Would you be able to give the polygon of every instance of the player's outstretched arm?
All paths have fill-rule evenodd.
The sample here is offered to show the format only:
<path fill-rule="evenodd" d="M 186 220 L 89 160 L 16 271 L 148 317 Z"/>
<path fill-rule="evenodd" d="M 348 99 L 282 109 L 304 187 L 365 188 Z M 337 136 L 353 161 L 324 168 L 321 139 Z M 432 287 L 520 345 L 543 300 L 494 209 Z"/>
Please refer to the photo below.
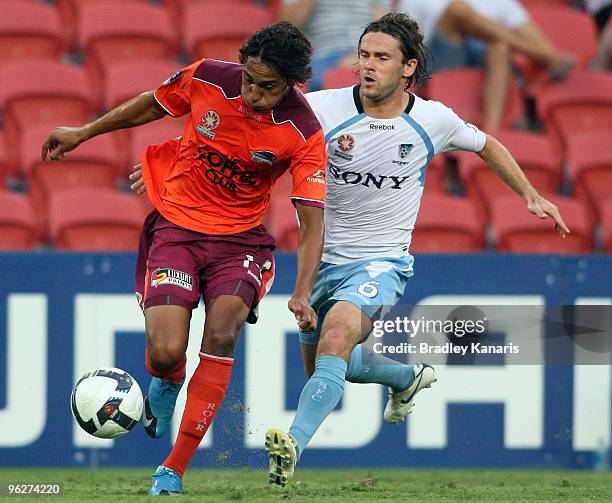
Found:
<path fill-rule="evenodd" d="M 83 142 L 95 136 L 119 129 L 128 128 L 147 123 L 164 117 L 166 114 L 155 106 L 154 90 L 143 93 L 120 105 L 95 121 L 80 127 L 58 127 L 51 132 L 42 147 L 41 157 L 44 162 L 48 158 L 55 162 L 65 157 L 65 153 L 75 149 Z"/>
<path fill-rule="evenodd" d="M 555 228 L 561 237 L 564 238 L 571 232 L 563 220 L 556 206 L 552 203 L 541 196 L 528 180 L 508 150 L 496 139 L 492 136 L 487 134 L 484 148 L 478 154 L 495 172 L 502 180 L 524 199 L 530 212 L 541 218 L 551 217 L 555 224 Z"/>
<path fill-rule="evenodd" d="M 306 332 L 314 330 L 317 324 L 317 317 L 310 305 L 311 293 L 320 263 L 322 251 L 324 225 L 323 220 L 323 209 L 298 203 L 296 205 L 300 224 L 298 238 L 297 265 L 297 272 L 294 290 L 288 304 L 288 308 L 294 315 L 301 330 Z"/>

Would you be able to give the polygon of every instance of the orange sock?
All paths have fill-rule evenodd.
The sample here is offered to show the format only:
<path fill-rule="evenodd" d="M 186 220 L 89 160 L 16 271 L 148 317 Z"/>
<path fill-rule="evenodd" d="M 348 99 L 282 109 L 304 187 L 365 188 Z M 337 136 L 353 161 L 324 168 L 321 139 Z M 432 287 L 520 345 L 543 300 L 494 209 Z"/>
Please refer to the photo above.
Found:
<path fill-rule="evenodd" d="M 175 368 L 175 369 L 168 373 L 161 373 L 154 370 L 151 364 L 148 352 L 148 348 L 145 352 L 145 361 L 146 367 L 149 373 L 155 377 L 170 380 L 176 384 L 180 384 L 185 377 L 186 356 L 184 354 L 183 356 Z"/>
<path fill-rule="evenodd" d="M 181 477 L 213 420 L 223 400 L 230 379 L 234 358 L 219 357 L 200 352 L 200 362 L 188 385 L 186 407 L 181 421 L 179 433 L 174 447 L 163 465 L 179 473 Z"/>

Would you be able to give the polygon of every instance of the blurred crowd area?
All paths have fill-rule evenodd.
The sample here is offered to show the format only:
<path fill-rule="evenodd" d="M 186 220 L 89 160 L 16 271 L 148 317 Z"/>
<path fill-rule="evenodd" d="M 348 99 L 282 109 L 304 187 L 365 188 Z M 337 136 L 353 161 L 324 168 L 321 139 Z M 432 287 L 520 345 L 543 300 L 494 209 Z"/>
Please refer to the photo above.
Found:
<path fill-rule="evenodd" d="M 612 253 L 612 70 L 611 0 L 223 0 L 0 0 L 0 233 L 0 250 L 42 249 L 119 251 L 136 250 L 143 217 L 152 209 L 146 197 L 130 194 L 127 177 L 147 145 L 180 135 L 185 121 L 167 118 L 137 128 L 95 138 L 69 154 L 62 163 L 42 163 L 41 145 L 53 127 L 81 125 L 143 91 L 153 89 L 183 66 L 202 57 L 236 62 L 242 41 L 259 28 L 282 18 L 302 27 L 314 45 L 313 77 L 302 91 L 357 85 L 357 41 L 366 24 L 391 10 L 407 13 L 419 22 L 428 48 L 431 78 L 414 92 L 425 98 L 441 101 L 469 122 L 496 136 L 509 148 L 535 187 L 558 205 L 573 234 L 564 241 L 559 240 L 548 221 L 540 221 L 528 213 L 522 200 L 511 192 L 476 154 L 451 153 L 435 157 L 426 172 L 425 193 L 411 247 L 413 253 L 456 253 L 486 251 L 525 253 Z M 296 221 L 289 197 L 292 183 L 284 176 L 275 188 L 266 223 L 282 250 L 294 251 L 297 245 Z"/>

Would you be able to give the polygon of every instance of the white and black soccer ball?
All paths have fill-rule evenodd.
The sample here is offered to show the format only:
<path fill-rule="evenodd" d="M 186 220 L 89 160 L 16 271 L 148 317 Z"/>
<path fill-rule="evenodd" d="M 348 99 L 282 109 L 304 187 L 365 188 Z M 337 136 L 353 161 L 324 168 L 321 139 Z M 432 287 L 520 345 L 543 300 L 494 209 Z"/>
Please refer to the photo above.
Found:
<path fill-rule="evenodd" d="M 141 418 L 143 410 L 143 398 L 141 390 L 135 379 L 128 373 L 120 369 L 109 367 L 102 367 L 88 372 L 79 379 L 74 388 L 71 395 L 71 406 L 73 414 L 81 428 L 95 437 L 109 439 L 121 437 L 130 431 Z"/>

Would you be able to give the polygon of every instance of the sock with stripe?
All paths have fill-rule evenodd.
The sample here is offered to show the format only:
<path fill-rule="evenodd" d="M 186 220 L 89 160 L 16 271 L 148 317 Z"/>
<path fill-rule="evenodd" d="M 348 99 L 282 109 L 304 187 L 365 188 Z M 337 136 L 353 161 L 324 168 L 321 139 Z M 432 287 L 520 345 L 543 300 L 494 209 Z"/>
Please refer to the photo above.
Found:
<path fill-rule="evenodd" d="M 223 400 L 231 375 L 234 359 L 200 353 L 200 362 L 188 385 L 186 407 L 181 421 L 179 433 L 175 444 L 170 454 L 162 464 L 175 471 L 182 477 L 188 465 L 206 432 L 210 426 Z"/>
<path fill-rule="evenodd" d="M 304 387 L 300 396 L 297 412 L 288 434 L 295 439 L 299 456 L 327 416 L 331 413 L 341 399 L 343 393 L 347 364 L 343 359 L 330 355 L 323 355 L 316 358 L 315 363 L 315 371 Z"/>
<path fill-rule="evenodd" d="M 349 359 L 346 375 L 346 380 L 355 383 L 378 383 L 389 387 L 396 391 L 402 391 L 408 388 L 414 380 L 414 375 L 413 366 L 400 363 L 379 354 L 373 351 L 368 347 L 362 344 L 358 344 L 352 352 Z"/>

